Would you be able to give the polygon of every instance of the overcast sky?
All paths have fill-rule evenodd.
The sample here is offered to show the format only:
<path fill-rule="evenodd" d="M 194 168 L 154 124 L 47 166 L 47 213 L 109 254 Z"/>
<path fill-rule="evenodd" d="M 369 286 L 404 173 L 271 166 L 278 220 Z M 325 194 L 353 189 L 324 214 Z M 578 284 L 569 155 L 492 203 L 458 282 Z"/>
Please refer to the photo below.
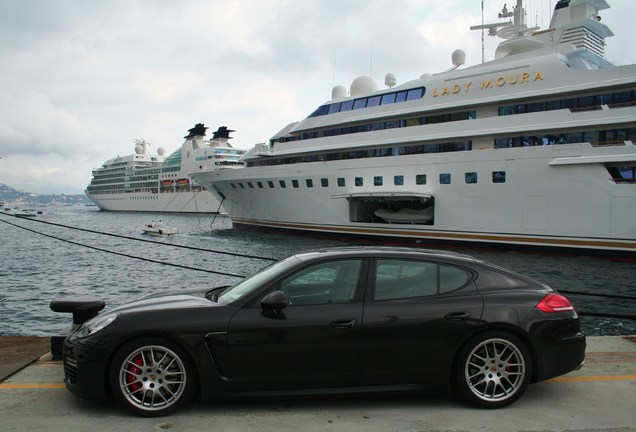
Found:
<path fill-rule="evenodd" d="M 91 178 L 91 171 L 111 157 L 133 153 L 133 140 L 142 138 L 152 143 L 151 152 L 163 146 L 168 154 L 180 146 L 188 129 L 201 121 L 213 131 L 222 124 L 236 130 L 232 144 L 248 149 L 258 142 L 265 142 L 288 123 L 302 119 L 331 97 L 331 88 L 338 83 L 347 87 L 359 75 L 370 75 L 383 87 L 385 73 L 393 72 L 400 83 L 450 68 L 452 51 L 461 47 L 467 54 L 466 66 L 481 63 L 481 34 L 468 28 L 481 23 L 481 0 L 0 0 L 0 182 L 24 191 L 40 193 L 83 193 Z M 633 32 L 634 0 L 607 0 L 612 8 L 601 12 L 602 19 L 616 34 L 607 40 L 606 58 L 617 64 L 636 63 Z M 546 28 L 556 0 L 525 1 L 530 23 Z M 486 0 L 485 22 L 495 22 L 505 0 Z M 493 58 L 497 39 L 486 38 L 486 60 Z"/>

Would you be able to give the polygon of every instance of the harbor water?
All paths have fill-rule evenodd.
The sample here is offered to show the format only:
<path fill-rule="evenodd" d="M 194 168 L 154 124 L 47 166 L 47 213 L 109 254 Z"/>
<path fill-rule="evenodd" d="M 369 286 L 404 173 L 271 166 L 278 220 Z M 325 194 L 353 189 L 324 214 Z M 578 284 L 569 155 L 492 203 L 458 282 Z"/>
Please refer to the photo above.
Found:
<path fill-rule="evenodd" d="M 0 211 L 0 335 L 26 335 L 49 336 L 69 332 L 71 316 L 52 312 L 48 305 L 52 299 L 66 296 L 91 295 L 103 298 L 109 308 L 149 294 L 165 290 L 218 286 L 235 282 L 238 276 L 248 275 L 271 262 L 266 258 L 282 258 L 300 251 L 326 246 L 349 245 L 353 242 L 247 231 L 232 229 L 231 221 L 226 216 L 202 215 L 167 215 L 136 213 L 102 212 L 87 206 L 45 206 L 35 219 L 19 219 Z M 636 262 L 604 259 L 600 257 L 555 255 L 473 249 L 454 249 L 517 271 L 549 285 L 556 289 L 596 295 L 566 294 L 578 311 L 609 315 L 635 315 L 635 300 L 607 297 L 603 295 L 636 297 Z M 583 331 L 590 336 L 636 334 L 636 321 L 618 318 L 582 316 Z M 179 228 L 181 234 L 168 237 L 149 237 L 142 234 L 142 225 L 159 220 L 167 225 Z M 213 251 L 230 252 L 237 255 L 222 254 Z M 83 229 L 72 229 L 60 225 Z"/>

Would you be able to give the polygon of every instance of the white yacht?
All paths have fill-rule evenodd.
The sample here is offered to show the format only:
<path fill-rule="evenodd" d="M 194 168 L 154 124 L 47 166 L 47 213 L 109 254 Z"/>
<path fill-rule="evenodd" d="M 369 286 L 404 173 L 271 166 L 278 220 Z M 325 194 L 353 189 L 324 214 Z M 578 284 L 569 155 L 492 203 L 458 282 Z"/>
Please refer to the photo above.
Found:
<path fill-rule="evenodd" d="M 357 77 L 348 89 L 336 85 L 329 99 L 303 120 L 287 125 L 266 144 L 257 145 L 243 156 L 244 169 L 192 173 L 194 179 L 219 197 L 235 226 L 345 237 L 356 236 L 415 245 L 473 245 L 598 253 L 632 256 L 636 254 L 636 65 L 616 66 L 604 57 L 605 38 L 614 35 L 598 14 L 609 6 L 605 0 L 561 0 L 556 3 L 549 28 L 542 30 L 527 27 L 522 0 L 510 10 L 505 7 L 498 16 L 509 21 L 473 27 L 502 38 L 492 61 L 470 67 L 461 67 L 466 54 L 459 50 L 452 54 L 454 66 L 441 74 L 427 75 L 396 86 L 394 74 L 386 75 L 386 89 L 380 90 L 371 77 Z"/>
<path fill-rule="evenodd" d="M 243 164 L 238 160 L 245 150 L 236 149 L 229 144 L 231 130 L 221 127 L 215 132 L 211 140 L 206 140 L 206 127 L 201 122 L 189 131 L 182 146 L 166 158 L 164 148 L 159 147 L 156 154 L 150 154 L 148 148 L 150 144 L 143 140 L 135 140 L 135 154 L 114 158 L 107 161 L 99 168 L 93 170 L 93 178 L 86 190 L 86 194 L 101 210 L 118 211 L 187 213 L 217 213 L 222 211 L 219 200 L 190 178 L 187 173 L 196 170 L 201 172 L 239 167 Z"/>

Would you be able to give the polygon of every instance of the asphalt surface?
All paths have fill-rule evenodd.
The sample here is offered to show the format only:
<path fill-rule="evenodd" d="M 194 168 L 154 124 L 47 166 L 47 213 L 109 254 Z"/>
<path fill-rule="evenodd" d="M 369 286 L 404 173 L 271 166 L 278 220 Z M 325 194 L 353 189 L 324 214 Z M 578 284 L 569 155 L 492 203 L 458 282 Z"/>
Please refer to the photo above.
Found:
<path fill-rule="evenodd" d="M 582 369 L 549 381 L 531 385 L 525 395 L 513 405 L 500 410 L 482 410 L 469 407 L 447 395 L 405 396 L 384 395 L 369 397 L 331 397 L 292 399 L 268 399 L 206 403 L 195 401 L 189 407 L 170 416 L 159 418 L 139 418 L 113 404 L 99 404 L 79 399 L 67 392 L 62 384 L 63 376 L 62 364 L 45 356 L 0 383 L 1 431 L 59 431 L 72 430 L 97 432 L 106 431 L 239 431 L 286 432 L 340 431 L 399 432 L 452 431 L 482 432 L 499 431 L 576 432 L 591 431 L 636 432 L 636 338 L 610 337 L 588 337 L 588 350 L 586 363 Z"/>

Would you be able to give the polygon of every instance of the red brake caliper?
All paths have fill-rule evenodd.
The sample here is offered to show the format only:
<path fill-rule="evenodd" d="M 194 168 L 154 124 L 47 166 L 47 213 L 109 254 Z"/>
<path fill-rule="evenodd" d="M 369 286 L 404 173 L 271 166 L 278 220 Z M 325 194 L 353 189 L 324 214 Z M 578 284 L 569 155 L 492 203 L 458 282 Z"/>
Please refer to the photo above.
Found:
<path fill-rule="evenodd" d="M 141 388 L 141 384 L 138 382 L 132 382 L 137 379 L 136 377 L 142 370 L 138 366 L 128 365 L 128 372 L 126 375 L 126 379 L 127 383 L 130 383 L 130 388 L 132 392 L 136 392 Z M 143 364 L 142 354 L 139 354 L 131 361 L 135 364 L 140 366 L 144 365 Z"/>

